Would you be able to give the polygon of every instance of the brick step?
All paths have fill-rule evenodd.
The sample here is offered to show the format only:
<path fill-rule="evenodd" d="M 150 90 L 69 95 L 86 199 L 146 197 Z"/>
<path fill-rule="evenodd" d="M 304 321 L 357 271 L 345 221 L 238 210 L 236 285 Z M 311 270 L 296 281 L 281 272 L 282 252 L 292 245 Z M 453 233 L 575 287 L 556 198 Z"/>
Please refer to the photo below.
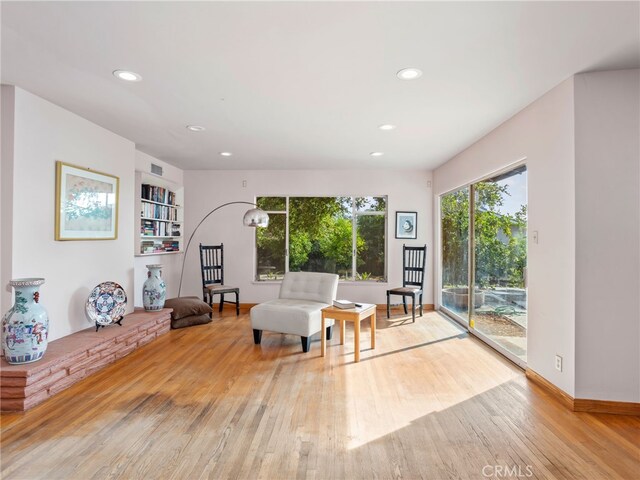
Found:
<path fill-rule="evenodd" d="M 50 342 L 43 358 L 37 362 L 19 365 L 8 364 L 3 357 L 0 361 L 0 411 L 24 411 L 31 408 L 86 377 L 125 356 L 170 330 L 170 317 L 171 309 L 164 309 L 156 312 L 147 312 L 141 309 L 125 316 L 121 326 L 113 325 L 97 331 L 92 327 Z"/>

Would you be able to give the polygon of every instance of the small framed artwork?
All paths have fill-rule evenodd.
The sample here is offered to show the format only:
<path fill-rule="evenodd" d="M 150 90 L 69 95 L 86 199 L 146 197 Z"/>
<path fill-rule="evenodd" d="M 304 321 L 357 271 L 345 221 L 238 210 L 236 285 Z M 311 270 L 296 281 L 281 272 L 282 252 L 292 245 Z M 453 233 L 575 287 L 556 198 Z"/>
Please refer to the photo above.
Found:
<path fill-rule="evenodd" d="M 117 238 L 118 226 L 118 207 L 119 177 L 56 161 L 56 200 L 55 223 L 55 240 L 65 241 L 70 240 L 111 240 Z"/>
<path fill-rule="evenodd" d="M 395 238 L 400 239 L 417 239 L 417 212 L 396 211 L 396 229 Z"/>

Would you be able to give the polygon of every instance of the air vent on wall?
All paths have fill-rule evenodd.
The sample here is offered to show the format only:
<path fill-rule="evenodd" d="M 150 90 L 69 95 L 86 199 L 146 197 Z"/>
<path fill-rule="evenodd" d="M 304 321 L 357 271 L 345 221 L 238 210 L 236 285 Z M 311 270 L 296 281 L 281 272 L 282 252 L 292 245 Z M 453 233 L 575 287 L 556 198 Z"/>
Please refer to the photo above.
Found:
<path fill-rule="evenodd" d="M 151 173 L 156 175 L 161 176 L 163 175 L 163 170 L 161 166 L 151 163 Z"/>

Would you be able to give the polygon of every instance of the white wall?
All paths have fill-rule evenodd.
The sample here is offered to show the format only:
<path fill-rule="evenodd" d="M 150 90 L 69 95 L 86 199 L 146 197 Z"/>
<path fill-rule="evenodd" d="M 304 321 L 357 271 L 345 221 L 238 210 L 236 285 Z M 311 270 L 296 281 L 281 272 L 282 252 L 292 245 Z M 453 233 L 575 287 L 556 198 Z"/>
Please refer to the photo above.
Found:
<path fill-rule="evenodd" d="M 575 322 L 575 195 L 574 172 L 574 95 L 573 78 L 559 85 L 464 151 L 434 171 L 434 194 L 438 195 L 469 183 L 524 158 L 528 169 L 529 242 L 528 263 L 528 329 L 527 336 L 528 366 L 572 396 L 575 394 L 575 346 L 574 342 Z M 557 353 L 564 358 L 563 373 L 555 371 L 554 358 Z M 533 231 L 539 231 L 539 244 L 533 244 L 530 237 Z"/>
<path fill-rule="evenodd" d="M 583 74 L 575 76 L 576 219 L 576 397 L 581 398 L 640 402 L 640 143 L 640 69 Z"/>
<path fill-rule="evenodd" d="M 12 294 L 8 281 L 11 275 L 12 260 L 11 256 L 12 248 L 13 198 L 13 170 L 14 126 L 14 88 L 7 86 L 1 86 L 0 95 L 0 281 L 0 316 L 11 307 Z"/>
<path fill-rule="evenodd" d="M 116 281 L 124 287 L 129 298 L 128 311 L 133 310 L 133 220 L 134 144 L 129 141 L 47 101 L 18 88 L 4 87 L 3 94 L 15 91 L 14 146 L 13 159 L 3 159 L 3 177 L 6 161 L 11 162 L 13 167 L 13 226 L 2 225 L 2 230 L 12 228 L 12 248 L 10 254 L 13 263 L 9 272 L 3 272 L 1 284 L 6 285 L 10 278 L 27 277 L 44 277 L 46 282 L 41 288 L 41 302 L 48 312 L 50 320 L 50 341 L 89 326 L 84 314 L 84 303 L 91 289 L 101 282 L 108 280 Z M 54 241 L 55 175 L 56 159 L 118 176 L 120 180 L 118 240 L 92 241 Z M 3 125 L 3 132 L 11 126 Z M 6 251 L 3 241 L 3 257 Z"/>
<path fill-rule="evenodd" d="M 338 290 L 340 297 L 371 303 L 386 303 L 386 288 L 402 285 L 402 244 L 421 245 L 426 243 L 428 247 L 426 290 L 424 303 L 433 303 L 432 290 L 433 281 L 432 270 L 433 235 L 432 230 L 432 193 L 428 184 L 431 180 L 431 171 L 343 171 L 337 172 L 325 170 L 302 171 L 185 171 L 185 202 L 190 206 L 185 212 L 186 225 L 192 228 L 213 208 L 225 202 L 242 200 L 252 202 L 258 196 L 296 195 L 311 196 L 353 195 L 357 196 L 388 195 L 388 248 L 387 263 L 389 283 L 341 283 Z M 242 225 L 243 214 L 251 206 L 243 205 L 231 205 L 213 214 L 196 233 L 188 254 L 182 295 L 201 295 L 201 283 L 198 250 L 199 242 L 207 244 L 225 243 L 225 283 L 240 287 L 241 303 L 257 303 L 278 297 L 279 284 L 254 283 L 255 231 Z M 395 214 L 397 210 L 418 211 L 418 240 L 399 240 L 394 238 Z M 247 187 L 242 186 L 243 179 L 247 181 Z M 192 230 L 187 228 L 187 236 Z"/>
<path fill-rule="evenodd" d="M 163 264 L 162 276 L 167 286 L 167 298 L 177 297 L 179 279 L 183 256 L 182 254 L 165 255 L 136 256 L 134 260 L 134 301 L 136 307 L 142 307 L 142 288 L 148 272 L 146 265 L 153 264 Z M 141 172 L 151 175 L 151 164 L 153 163 L 163 168 L 163 174 L 161 181 L 168 184 L 173 191 L 183 188 L 183 171 L 177 168 L 140 151 L 136 150 L 135 155 L 135 170 Z M 137 219 L 134 219 L 135 227 L 135 234 L 139 234 Z M 136 189 L 134 195 L 138 196 L 141 193 Z"/>

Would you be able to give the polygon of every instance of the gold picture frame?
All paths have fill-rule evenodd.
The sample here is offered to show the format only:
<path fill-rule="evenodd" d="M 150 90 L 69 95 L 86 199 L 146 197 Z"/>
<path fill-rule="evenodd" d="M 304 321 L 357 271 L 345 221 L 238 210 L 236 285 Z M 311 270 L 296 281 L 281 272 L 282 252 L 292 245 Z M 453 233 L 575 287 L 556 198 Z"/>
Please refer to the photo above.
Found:
<path fill-rule="evenodd" d="M 118 229 L 119 186 L 119 177 L 59 161 L 56 161 L 56 184 L 55 241 L 101 240 L 112 240 L 117 239 Z"/>

